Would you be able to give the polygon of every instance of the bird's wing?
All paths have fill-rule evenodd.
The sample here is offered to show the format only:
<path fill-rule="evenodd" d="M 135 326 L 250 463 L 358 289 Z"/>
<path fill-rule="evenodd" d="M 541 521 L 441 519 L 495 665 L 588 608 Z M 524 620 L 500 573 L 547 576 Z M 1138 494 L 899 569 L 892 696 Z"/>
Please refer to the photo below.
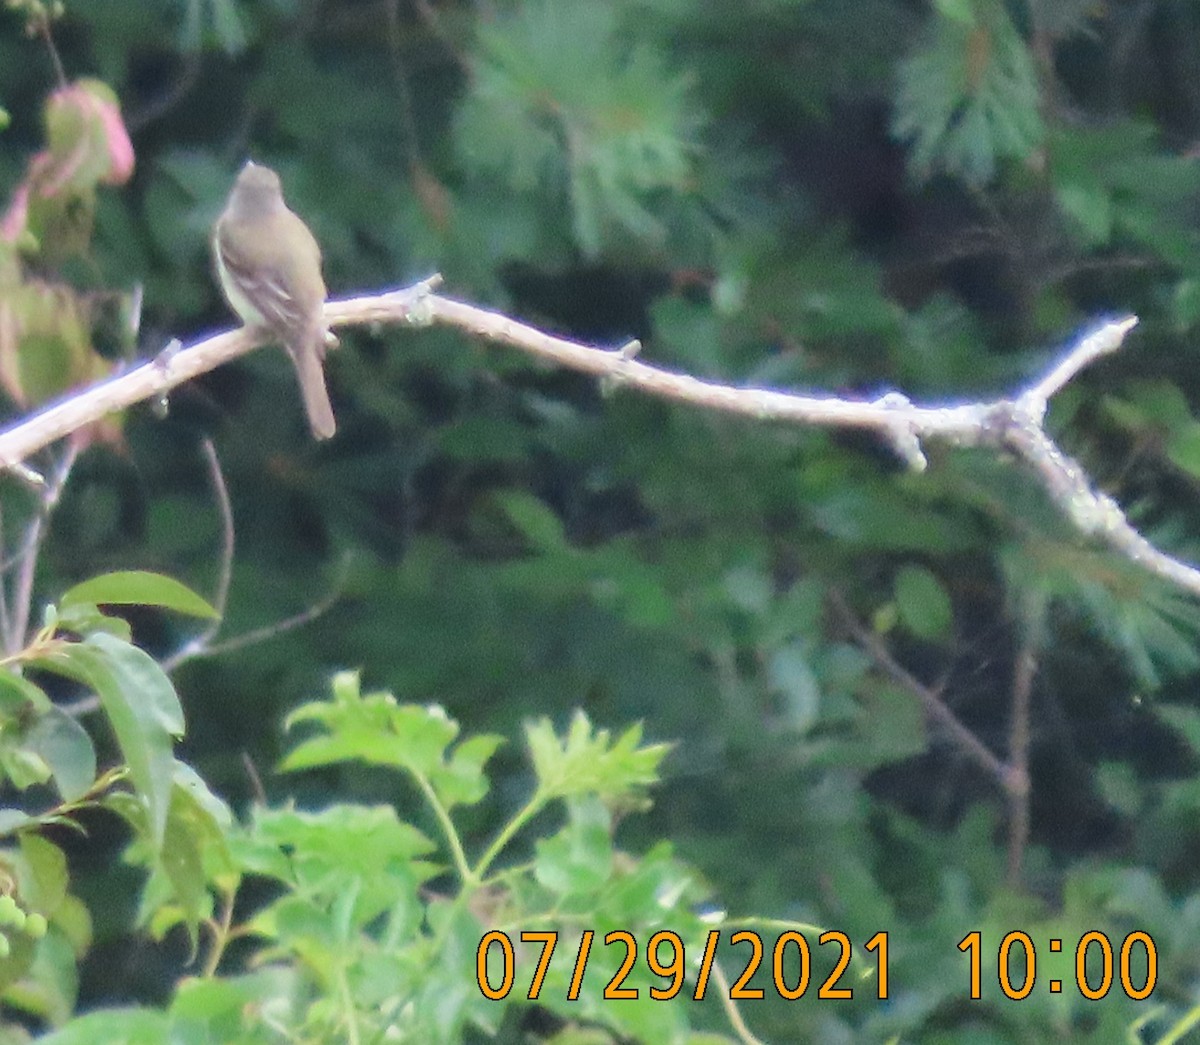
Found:
<path fill-rule="evenodd" d="M 308 336 L 312 324 L 314 307 L 319 310 L 324 298 L 324 285 L 320 284 L 321 296 L 318 301 L 297 301 L 292 293 L 288 273 L 293 265 L 314 263 L 309 257 L 294 257 L 281 253 L 272 257 L 268 251 L 259 251 L 254 258 L 241 255 L 227 236 L 222 236 L 218 225 L 216 241 L 221 263 L 239 291 L 268 325 L 282 334 Z M 309 246 L 319 268 L 320 263 L 319 250 L 311 234 L 299 219 L 288 212 L 287 216 L 305 233 L 300 239 L 307 255 Z"/>

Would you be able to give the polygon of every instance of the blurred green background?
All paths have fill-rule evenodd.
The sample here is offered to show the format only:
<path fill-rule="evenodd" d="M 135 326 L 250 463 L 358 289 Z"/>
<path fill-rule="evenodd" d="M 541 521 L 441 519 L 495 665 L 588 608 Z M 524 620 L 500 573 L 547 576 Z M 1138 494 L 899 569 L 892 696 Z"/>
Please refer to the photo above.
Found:
<path fill-rule="evenodd" d="M 1151 1041 L 1194 1003 L 1200 956 L 1200 713 L 1196 603 L 1077 537 L 1027 473 L 1003 457 L 930 446 L 930 471 L 914 476 L 876 439 L 732 419 L 615 390 L 447 330 L 348 329 L 327 367 L 340 432 L 326 445 L 310 441 L 284 354 L 262 350 L 177 391 L 165 421 L 143 406 L 127 414 L 124 446 L 89 449 L 72 478 L 41 561 L 39 599 L 106 568 L 157 569 L 211 593 L 220 563 L 221 525 L 199 440 L 213 437 L 232 499 L 237 551 L 223 638 L 280 622 L 337 595 L 314 622 L 248 647 L 187 663 L 175 674 L 190 726 L 180 755 L 236 807 L 252 798 L 251 760 L 271 798 L 390 800 L 420 819 L 414 798 L 364 770 L 280 780 L 281 716 L 347 666 L 406 701 L 442 703 L 467 731 L 511 736 L 534 714 L 564 723 L 573 707 L 615 730 L 641 719 L 650 739 L 675 743 L 652 809 L 620 827 L 632 850 L 669 838 L 728 910 L 890 936 L 895 1003 L 763 1002 L 746 1016 L 765 1041 Z M 1083 373 L 1052 405 L 1049 429 L 1155 542 L 1186 559 L 1200 556 L 1200 436 L 1196 325 L 1200 317 L 1200 6 L 1190 0 L 855 0 L 173 0 L 69 0 L 52 34 L 68 77 L 96 76 L 117 92 L 137 157 L 130 183 L 100 192 L 88 251 L 42 274 L 90 291 L 144 292 L 137 356 L 233 325 L 210 271 L 207 234 L 244 159 L 270 164 L 322 245 L 333 296 L 393 288 L 440 271 L 447 293 L 595 345 L 643 339 L 645 361 L 723 382 L 871 397 L 894 387 L 925 403 L 981 399 L 1018 389 L 1099 316 L 1136 312 L 1142 321 L 1123 352 Z M 1159 986 L 1150 1003 L 1045 992 L 1000 1008 L 968 1006 L 962 936 L 989 927 L 1049 937 L 1148 930 L 1158 946 Z M 48 49 L 10 8 L 0 12 L 0 190 L 16 185 L 43 138 L 41 108 L 56 79 Z M 185 949 L 136 942 L 118 902 L 84 973 L 84 1004 L 160 998 L 184 967 Z M 1003 765 L 1029 766 L 1027 804 L 927 716 L 918 695 L 882 671 L 858 627 L 934 694 Z M 472 813 L 477 846 L 521 798 L 526 771 L 516 742 L 495 756 L 492 795 Z M 133 888 L 100 831 L 76 854 L 96 898 Z M 134 620 L 137 640 L 163 657 L 187 639 L 186 625 L 149 614 Z"/>

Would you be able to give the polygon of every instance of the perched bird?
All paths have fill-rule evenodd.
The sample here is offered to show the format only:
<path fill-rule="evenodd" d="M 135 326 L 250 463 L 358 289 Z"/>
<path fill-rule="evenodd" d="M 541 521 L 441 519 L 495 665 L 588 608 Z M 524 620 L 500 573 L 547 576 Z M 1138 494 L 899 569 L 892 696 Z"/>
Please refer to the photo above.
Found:
<path fill-rule="evenodd" d="M 287 350 L 297 372 L 304 406 L 314 438 L 325 439 L 333 436 L 336 426 L 323 371 L 323 360 L 330 335 L 322 313 L 327 290 L 322 276 L 320 248 L 306 224 L 285 205 L 279 177 L 272 169 L 248 161 L 238 175 L 223 212 L 215 224 L 212 241 L 215 264 L 224 295 L 244 324 L 275 334 Z"/>

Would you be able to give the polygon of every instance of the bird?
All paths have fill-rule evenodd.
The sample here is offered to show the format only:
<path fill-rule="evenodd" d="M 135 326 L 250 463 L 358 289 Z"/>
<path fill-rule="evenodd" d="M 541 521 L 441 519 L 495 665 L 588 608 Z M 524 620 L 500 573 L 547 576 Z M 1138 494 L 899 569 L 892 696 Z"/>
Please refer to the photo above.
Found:
<path fill-rule="evenodd" d="M 336 423 L 326 385 L 323 365 L 327 344 L 336 343 L 324 318 L 325 287 L 319 245 L 304 221 L 286 206 L 279 175 L 269 167 L 249 161 L 240 171 L 213 230 L 212 247 L 216 270 L 224 296 L 244 325 L 278 337 L 287 351 L 296 370 L 305 411 L 313 437 L 322 441 L 335 435 Z"/>

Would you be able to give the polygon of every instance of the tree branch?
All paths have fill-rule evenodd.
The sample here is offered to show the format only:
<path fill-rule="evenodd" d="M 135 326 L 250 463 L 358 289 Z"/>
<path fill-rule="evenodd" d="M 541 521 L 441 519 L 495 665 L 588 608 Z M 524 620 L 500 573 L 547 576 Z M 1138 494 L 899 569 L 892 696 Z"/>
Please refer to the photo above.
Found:
<path fill-rule="evenodd" d="M 326 318 L 332 327 L 389 323 L 449 326 L 581 372 L 655 396 L 758 419 L 877 432 L 916 471 L 926 466 L 922 440 L 936 440 L 956 446 L 1003 448 L 1025 462 L 1077 529 L 1170 582 L 1200 596 L 1200 570 L 1156 549 L 1130 524 L 1113 498 L 1093 490 L 1082 467 L 1061 450 L 1042 428 L 1047 399 L 1085 366 L 1118 348 L 1138 320 L 1131 316 L 1103 323 L 1078 342 L 1049 372 L 1015 397 L 975 403 L 921 406 L 896 391 L 871 400 L 797 394 L 764 389 L 739 388 L 668 371 L 637 360 L 629 345 L 611 351 L 556 337 L 495 312 L 431 293 L 441 280 L 436 276 L 408 289 L 326 303 Z M 215 335 L 180 351 L 168 351 L 131 371 L 79 392 L 0 433 L 0 468 L 16 470 L 30 454 L 107 413 L 155 396 L 258 347 L 265 340 L 262 334 L 242 329 Z"/>
<path fill-rule="evenodd" d="M 1007 792 L 1009 803 L 1007 882 L 1014 890 L 1020 886 L 1024 857 L 1030 834 L 1030 771 L 1032 692 L 1038 668 L 1038 651 L 1043 628 L 1044 606 L 1041 593 L 1027 593 L 1021 601 L 1019 625 L 1020 643 L 1014 663 L 1008 762 Z"/>
<path fill-rule="evenodd" d="M 67 445 L 54 467 L 49 479 L 44 480 L 37 486 L 38 502 L 27 525 L 18 552 L 0 568 L 0 617 L 6 629 L 3 638 L 3 647 L 6 653 L 13 653 L 22 648 L 25 642 L 32 608 L 34 580 L 46 527 L 58 503 L 77 458 L 79 447 L 75 441 L 68 441 Z M 3 591 L 10 566 L 15 572 L 10 591 Z"/>
<path fill-rule="evenodd" d="M 77 392 L 0 433 L 0 468 L 11 469 L 38 450 L 104 415 L 149 398 L 160 398 L 173 388 L 265 344 L 268 335 L 244 328 L 212 336 L 182 350 L 169 346 L 158 356 L 127 372 Z M 426 300 L 437 279 L 426 281 L 408 289 L 379 295 L 328 303 L 325 313 L 332 326 L 392 322 L 422 322 L 414 317 L 414 306 Z"/>
<path fill-rule="evenodd" d="M 920 700 L 929 718 L 936 722 L 962 752 L 1008 793 L 1011 786 L 1008 768 L 955 714 L 938 692 L 921 682 L 897 661 L 879 636 L 860 622 L 840 593 L 830 590 L 830 602 L 843 626 L 880 669 L 888 675 L 899 685 Z"/>

